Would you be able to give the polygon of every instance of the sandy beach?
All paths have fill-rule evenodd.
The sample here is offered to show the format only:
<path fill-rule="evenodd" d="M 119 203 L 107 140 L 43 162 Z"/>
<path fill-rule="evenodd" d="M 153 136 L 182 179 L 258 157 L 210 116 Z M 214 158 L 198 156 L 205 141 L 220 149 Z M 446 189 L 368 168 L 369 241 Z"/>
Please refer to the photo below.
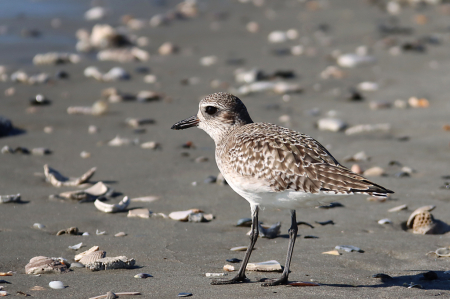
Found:
<path fill-rule="evenodd" d="M 0 67 L 0 112 L 0 116 L 11 121 L 15 129 L 0 139 L 0 148 L 47 148 L 51 154 L 41 155 L 2 151 L 0 155 L 0 195 L 21 194 L 21 202 L 0 203 L 0 272 L 12 271 L 12 276 L 0 277 L 0 288 L 14 298 L 22 292 L 36 298 L 91 298 L 109 292 L 140 292 L 140 295 L 118 298 L 174 298 L 185 291 L 196 298 L 450 298 L 449 258 L 426 253 L 450 246 L 449 234 L 415 234 L 404 229 L 409 216 L 417 208 L 428 205 L 436 206 L 432 213 L 435 219 L 450 223 L 450 191 L 445 186 L 449 182 L 450 140 L 450 4 L 437 1 L 362 1 L 358 0 L 292 1 L 200 1 L 183 11 L 178 1 L 21 1 L 0 2 Z M 362 171 L 378 166 L 384 171 L 368 179 L 396 192 L 384 202 L 369 201 L 365 195 L 331 198 L 344 206 L 329 209 L 315 208 L 323 203 L 311 203 L 311 207 L 297 210 L 297 219 L 315 226 L 300 225 L 289 280 L 319 283 L 314 287 L 275 286 L 260 287 L 260 279 L 277 277 L 280 273 L 247 271 L 249 283 L 213 286 L 205 273 L 222 273 L 227 259 L 244 257 L 244 252 L 229 251 L 232 247 L 248 245 L 248 227 L 236 227 L 237 220 L 250 217 L 250 205 L 227 185 L 205 182 L 209 176 L 217 176 L 219 172 L 214 159 L 214 141 L 201 130 L 170 131 L 174 123 L 197 113 L 199 100 L 204 96 L 219 91 L 235 93 L 245 104 L 254 121 L 274 123 L 310 135 L 321 143 L 345 166 L 359 165 Z M 89 186 L 56 188 L 44 179 L 44 168 L 46 164 L 68 177 L 77 177 L 94 167 L 98 168 L 88 183 L 102 182 L 116 192 L 105 203 L 118 203 L 125 195 L 132 199 L 152 195 L 159 199 L 149 202 L 132 202 L 122 212 L 102 213 L 93 204 L 54 196 L 66 191 L 83 190 Z M 33 275 L 24 273 L 26 264 L 35 256 L 62 257 L 72 264 L 75 255 L 96 245 L 106 252 L 107 257 L 125 256 L 136 260 L 134 268 L 96 271 L 75 267 L 66 273 Z M 148 54 L 147 59 L 123 62 L 98 60 L 97 53 L 102 50 L 93 46 L 89 52 L 77 52 L 77 29 L 90 33 L 95 24 L 108 24 L 129 39 L 130 47 L 136 47 Z M 260 238 L 249 262 L 275 260 L 284 265 L 288 241 L 289 211 L 265 209 L 260 214 L 260 220 L 269 226 L 281 220 L 281 234 L 274 239 Z M 152 214 L 198 209 L 215 216 L 211 222 L 185 222 L 153 216 L 148 219 L 126 217 L 128 212 L 139 208 L 148 209 Z M 266 86 L 281 82 L 292 89 L 279 92 L 275 88 L 247 91 L 255 81 L 237 82 L 235 74 L 240 67 L 246 72 L 255 69 L 263 73 Z M 50 52 L 78 54 L 76 63 L 34 64 L 33 56 Z M 84 75 L 91 65 L 104 74 L 114 67 L 123 68 L 130 78 L 125 80 L 100 80 Z M 67 114 L 67 108 L 73 106 L 91 106 L 102 98 L 108 110 L 98 115 Z M 21 69 L 29 76 L 44 73 L 49 77 L 39 82 L 13 80 L 12 75 Z M 338 132 L 320 129 L 317 122 L 331 118 L 347 125 Z M 353 245 L 365 252 L 340 252 L 339 256 L 323 254 L 339 245 Z M 95 6 L 104 8 L 105 16 L 87 21 L 84 13 Z M 134 98 L 140 91 L 152 91 L 159 97 L 155 100 L 139 101 Z M 108 88 L 117 88 L 121 101 L 113 101 L 101 93 Z M 81 234 L 56 236 L 57 231 L 76 226 Z M 351 133 L 348 129 L 358 125 L 370 125 L 372 132 Z M 125 122 L 129 119 L 151 119 L 148 124 L 132 127 Z M 127 139 L 121 147 L 107 145 L 116 136 Z M 355 162 L 347 158 L 363 151 L 369 159 Z M 49 281 L 62 281 L 66 287 L 60 290 L 49 288 Z M 364 60 L 351 66 L 338 59 L 347 54 L 355 61 Z M 160 46 L 167 42 L 177 46 L 168 53 L 161 53 Z M 39 93 L 50 101 L 47 105 L 31 102 Z M 434 271 L 438 279 L 426 280 L 422 274 Z M 149 273 L 152 277 L 144 279 L 133 278 L 137 273 Z M 269 40 L 275 30 L 285 40 Z M 406 209 L 393 213 L 387 210 L 405 204 Z M 392 279 L 382 280 L 372 276 L 381 272 Z M 158 145 L 155 149 L 140 146 L 151 141 Z M 81 242 L 83 246 L 77 250 L 67 248 Z M 292 79 L 281 76 L 282 72 L 295 74 Z M 380 225 L 378 220 L 389 218 L 390 223 Z M 162 22 L 157 24 L 153 16 L 161 16 Z M 32 226 L 36 223 L 44 225 L 41 229 Z M 335 224 L 317 224 L 329 220 Z M 126 236 L 114 237 L 124 231 Z"/>

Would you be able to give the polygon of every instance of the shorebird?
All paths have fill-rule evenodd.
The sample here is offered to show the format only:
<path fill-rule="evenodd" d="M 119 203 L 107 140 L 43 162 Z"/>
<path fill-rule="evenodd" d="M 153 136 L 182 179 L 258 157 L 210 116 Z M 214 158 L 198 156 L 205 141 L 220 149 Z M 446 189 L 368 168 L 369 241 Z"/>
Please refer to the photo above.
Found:
<path fill-rule="evenodd" d="M 252 227 L 249 245 L 237 275 L 230 280 L 213 280 L 211 284 L 230 284 L 248 281 L 245 275 L 246 267 L 259 234 L 258 227 L 258 213 L 260 208 L 269 207 L 290 209 L 291 219 L 287 257 L 281 277 L 264 282 L 262 286 L 273 286 L 288 283 L 289 267 L 298 230 L 295 209 L 303 207 L 309 202 L 315 202 L 338 195 L 365 194 L 373 196 L 384 197 L 393 192 L 364 178 L 341 165 L 318 141 L 307 135 L 283 127 L 268 123 L 254 123 L 242 101 L 232 94 L 220 92 L 207 96 L 200 101 L 198 113 L 173 125 L 171 129 L 180 130 L 192 127 L 198 127 L 210 135 L 215 143 L 215 155 L 217 166 L 232 189 L 250 203 L 252 215 Z"/>

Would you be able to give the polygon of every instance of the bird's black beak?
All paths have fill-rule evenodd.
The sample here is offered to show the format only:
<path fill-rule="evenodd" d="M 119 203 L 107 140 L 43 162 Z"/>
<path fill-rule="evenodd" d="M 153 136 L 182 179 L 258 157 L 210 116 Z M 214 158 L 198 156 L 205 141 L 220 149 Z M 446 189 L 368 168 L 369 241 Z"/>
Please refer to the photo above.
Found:
<path fill-rule="evenodd" d="M 199 122 L 197 115 L 195 115 L 188 118 L 178 122 L 174 124 L 171 128 L 173 130 L 180 130 L 198 126 Z"/>

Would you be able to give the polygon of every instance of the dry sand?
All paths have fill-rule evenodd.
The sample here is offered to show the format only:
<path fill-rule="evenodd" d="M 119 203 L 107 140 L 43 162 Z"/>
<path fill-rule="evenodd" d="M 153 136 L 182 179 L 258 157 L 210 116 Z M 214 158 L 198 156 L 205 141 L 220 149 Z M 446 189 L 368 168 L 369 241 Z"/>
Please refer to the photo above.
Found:
<path fill-rule="evenodd" d="M 394 36 L 404 42 L 437 33 L 443 41 L 438 45 L 427 44 L 425 53 L 405 52 L 393 57 L 382 43 L 376 25 L 390 16 L 372 1 L 267 1 L 262 7 L 231 1 L 200 1 L 201 15 L 190 20 L 174 21 L 170 26 L 142 29 L 136 34 L 151 38 L 147 50 L 153 55 L 148 62 L 134 63 L 98 62 L 93 55 L 85 55 L 78 65 L 34 66 L 31 61 L 34 54 L 52 51 L 75 52 L 75 31 L 79 28 L 91 28 L 96 22 L 85 21 L 82 14 L 91 7 L 89 1 L 13 1 L 0 3 L 0 25 L 8 26 L 8 32 L 0 37 L 0 65 L 6 65 L 12 71 L 22 69 L 31 73 L 67 71 L 71 78 L 38 85 L 0 82 L 0 115 L 9 118 L 24 134 L 0 138 L 0 146 L 47 147 L 54 152 L 46 156 L 0 154 L 0 194 L 21 193 L 24 204 L 0 204 L 0 271 L 14 271 L 13 276 L 3 278 L 12 284 L 1 284 L 13 297 L 19 290 L 38 298 L 88 298 L 108 292 L 140 291 L 142 295 L 134 298 L 175 298 L 179 292 L 191 292 L 195 298 L 412 298 L 450 297 L 449 261 L 426 256 L 427 252 L 450 245 L 448 235 L 414 235 L 401 229 L 412 210 L 424 205 L 436 205 L 434 217 L 450 222 L 449 190 L 439 188 L 444 185 L 443 175 L 449 175 L 449 134 L 441 126 L 449 124 L 450 96 L 449 6 L 404 7 L 398 17 L 400 24 L 414 29 L 414 34 Z M 231 58 L 243 58 L 245 68 L 257 67 L 264 71 L 293 70 L 299 76 L 292 80 L 304 86 L 304 93 L 293 94 L 286 103 L 281 96 L 266 92 L 241 97 L 254 120 L 281 124 L 313 136 L 327 147 L 339 161 L 363 150 L 373 159 L 360 164 L 364 167 L 381 166 L 389 175 L 370 179 L 397 192 L 385 203 L 368 202 L 365 195 L 338 200 L 346 207 L 326 210 L 310 208 L 297 211 L 298 219 L 313 224 L 315 229 L 300 226 L 291 269 L 290 281 L 316 281 L 322 286 L 300 288 L 283 286 L 264 288 L 256 281 L 266 277 L 277 277 L 278 273 L 246 273 L 252 283 L 211 287 L 205 272 L 221 272 L 227 258 L 243 258 L 244 252 L 230 252 L 230 247 L 248 244 L 247 228 L 235 227 L 236 220 L 250 215 L 249 204 L 226 186 L 202 183 L 208 175 L 217 175 L 213 141 L 203 132 L 194 129 L 178 132 L 169 130 L 172 124 L 196 113 L 200 96 L 227 89 L 210 87 L 211 80 L 219 79 L 234 87 L 233 70 L 238 67 L 225 62 Z M 46 163 L 67 175 L 76 176 L 94 166 L 99 167 L 92 181 L 103 181 L 129 197 L 156 195 L 161 199 L 151 203 L 132 203 L 129 208 L 142 207 L 167 214 L 173 211 L 198 208 L 216 216 L 210 223 L 188 223 L 159 218 L 129 219 L 126 213 L 106 214 L 99 212 L 93 204 L 49 199 L 49 195 L 74 188 L 55 188 L 36 175 Z M 125 255 L 136 259 L 136 269 L 92 272 L 78 268 L 66 274 L 33 276 L 25 274 L 24 267 L 33 256 L 64 257 L 71 261 L 75 253 L 67 247 L 81 242 L 85 245 L 80 251 L 97 244 L 111 256 Z M 166 94 L 166 100 L 148 103 L 127 102 L 111 104 L 109 114 L 100 117 L 67 115 L 66 108 L 73 105 L 91 105 L 106 87 L 116 87 L 124 92 L 135 93 L 141 90 L 154 90 Z M 284 265 L 289 217 L 287 211 L 262 211 L 259 218 L 269 225 L 282 220 L 282 235 L 274 239 L 259 239 L 251 259 L 255 262 L 275 259 Z M 328 56 L 335 49 L 351 53 L 359 45 L 368 45 L 378 60 L 373 66 L 342 70 L 347 74 L 343 79 L 320 79 L 320 72 L 334 63 Z M 390 123 L 393 129 L 387 134 L 348 135 L 318 130 L 314 124 L 331 110 L 350 124 Z M 124 2 L 106 1 L 112 15 L 99 23 L 120 24 L 120 16 L 128 14 L 145 19 L 174 7 L 177 1 Z M 274 30 L 286 30 L 295 27 L 310 55 L 294 56 L 275 56 L 272 51 L 299 44 L 299 40 L 269 45 L 266 35 Z M 104 71 L 119 65 L 132 73 L 131 81 L 101 83 L 83 76 L 83 69 L 94 64 Z M 407 100 L 410 96 L 425 97 L 431 102 L 429 108 L 369 110 L 369 100 Z M 161 150 L 147 150 L 136 146 L 110 147 L 103 144 L 117 135 L 161 143 Z M 345 100 L 345 91 L 363 81 L 377 81 L 380 85 L 380 91 L 363 93 L 366 99 L 360 103 Z M 157 124 L 145 126 L 146 132 L 138 135 L 122 123 L 129 117 L 151 117 Z M 364 253 L 344 253 L 340 256 L 322 255 L 337 245 L 353 245 L 364 249 Z M 157 47 L 168 40 L 180 46 L 180 54 L 164 57 L 157 56 Z M 30 113 L 28 99 L 41 92 L 52 101 L 51 106 L 39 107 Z M 143 82 L 143 75 L 134 71 L 137 66 L 147 66 L 158 78 L 158 84 L 152 85 Z M 393 175 L 400 170 L 387 164 L 391 161 L 397 161 L 416 170 L 410 177 L 398 178 Z M 320 23 L 329 25 L 330 46 L 321 45 L 315 36 Z M 91 236 L 55 236 L 55 232 L 73 226 Z M 219 63 L 209 67 L 200 66 L 199 58 L 216 54 Z M 43 33 L 39 38 L 20 37 L 22 28 L 37 29 Z M 247 21 L 257 21 L 261 27 L 260 32 L 251 35 L 245 28 Z M 52 290 L 47 286 L 51 280 L 62 280 L 68 287 L 63 290 Z M 433 270 L 438 274 L 438 281 L 421 281 L 422 273 Z M 377 273 L 385 273 L 395 278 L 385 283 L 371 276 Z M 408 210 L 390 214 L 386 210 L 401 204 L 408 204 Z M 179 81 L 198 76 L 199 84 L 184 86 Z M 426 15 L 428 22 L 422 25 L 415 23 L 416 15 Z M 411 282 L 420 283 L 424 289 L 409 289 L 403 285 Z M 197 147 L 186 151 L 180 145 L 191 140 Z M 49 21 L 61 17 L 61 28 L 52 28 Z M 5 97 L 2 92 L 10 87 L 15 87 L 16 95 Z M 146 279 L 132 278 L 136 273 L 149 273 L 154 277 Z M 99 134 L 88 135 L 88 125 L 97 125 Z M 377 220 L 390 217 L 392 225 L 378 225 Z M 279 116 L 290 115 L 290 124 L 279 123 Z M 333 220 L 335 225 L 319 226 L 315 221 Z M 306 112 L 317 106 L 321 116 L 311 116 Z M 208 156 L 209 162 L 194 163 L 198 156 Z M 129 234 L 121 239 L 113 236 L 120 230 Z M 44 230 L 32 229 L 34 223 L 45 224 Z M 43 133 L 46 125 L 55 128 L 52 134 Z M 46 287 L 44 291 L 29 291 L 35 285 Z M 82 151 L 91 152 L 91 158 L 79 157 Z M 304 239 L 304 235 L 315 235 L 318 239 Z M 409 136 L 409 141 L 398 141 L 401 136 Z M 267 109 L 270 104 L 276 104 L 278 109 Z M 97 229 L 108 234 L 96 236 Z M 321 85 L 319 92 L 314 89 L 315 83 Z M 180 152 L 189 152 L 189 157 L 183 157 Z M 164 2 L 166 6 L 153 5 Z"/>

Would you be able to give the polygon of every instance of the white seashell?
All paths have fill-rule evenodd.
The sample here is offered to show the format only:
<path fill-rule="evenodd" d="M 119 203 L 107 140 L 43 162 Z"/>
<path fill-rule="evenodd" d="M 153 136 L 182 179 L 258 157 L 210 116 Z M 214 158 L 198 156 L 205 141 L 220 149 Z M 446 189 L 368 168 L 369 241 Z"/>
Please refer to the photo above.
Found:
<path fill-rule="evenodd" d="M 38 223 L 34 223 L 33 226 L 33 228 L 40 229 L 46 228 L 45 227 L 45 225 Z"/>
<path fill-rule="evenodd" d="M 397 212 L 402 210 L 406 210 L 407 209 L 407 205 L 405 204 L 389 209 L 388 212 Z"/>
<path fill-rule="evenodd" d="M 28 80 L 28 74 L 23 71 L 20 70 L 13 73 L 12 73 L 10 77 L 11 81 L 16 82 L 26 83 Z"/>
<path fill-rule="evenodd" d="M 247 31 L 252 32 L 250 33 L 255 33 L 259 31 L 260 28 L 258 23 L 254 22 L 250 22 L 248 23 L 247 23 L 246 27 Z"/>
<path fill-rule="evenodd" d="M 99 181 L 94 185 L 84 190 L 84 192 L 94 196 L 100 196 L 105 194 L 108 190 L 108 188 L 103 182 Z"/>
<path fill-rule="evenodd" d="M 116 237 L 123 237 L 127 235 L 125 232 L 120 232 L 114 235 Z"/>
<path fill-rule="evenodd" d="M 58 273 L 67 272 L 70 264 L 65 262 L 61 263 L 62 259 L 56 258 L 51 258 L 43 256 L 36 256 L 38 257 L 33 257 L 25 267 L 26 274 L 30 274 L 34 275 L 39 274 L 54 273 Z"/>
<path fill-rule="evenodd" d="M 102 80 L 107 82 L 112 81 L 126 80 L 130 79 L 130 75 L 127 71 L 120 67 L 115 67 L 102 76 Z"/>
<path fill-rule="evenodd" d="M 83 256 L 79 261 L 82 264 L 86 266 L 86 265 L 91 264 L 100 259 L 105 257 L 106 253 L 105 251 L 95 251 Z"/>
<path fill-rule="evenodd" d="M 122 211 L 128 207 L 130 201 L 128 196 L 126 196 L 117 204 L 108 204 L 101 201 L 97 199 L 94 203 L 95 207 L 99 210 L 106 213 L 112 213 Z"/>
<path fill-rule="evenodd" d="M 387 123 L 383 123 L 381 124 L 365 124 L 353 126 L 347 129 L 346 129 L 345 133 L 346 135 L 350 135 L 362 133 L 381 132 L 386 132 L 390 131 L 391 127 L 391 125 Z"/>
<path fill-rule="evenodd" d="M 271 43 L 280 43 L 284 42 L 288 40 L 288 36 L 287 36 L 286 32 L 282 31 L 274 31 L 270 33 L 269 33 L 268 37 L 268 41 Z"/>
<path fill-rule="evenodd" d="M 107 16 L 108 12 L 106 8 L 98 6 L 96 7 L 94 7 L 85 12 L 84 17 L 85 19 L 89 21 L 98 20 L 102 19 Z"/>
<path fill-rule="evenodd" d="M 82 242 L 75 245 L 71 246 L 68 246 L 69 249 L 77 250 L 81 248 L 83 244 Z"/>
<path fill-rule="evenodd" d="M 232 265 L 227 264 L 223 266 L 223 270 L 229 272 L 235 271 L 235 267 Z"/>
<path fill-rule="evenodd" d="M 118 146 L 134 144 L 139 143 L 138 139 L 134 139 L 134 140 L 126 138 L 123 138 L 119 136 L 116 136 L 114 139 L 110 140 L 107 144 L 110 146 Z"/>
<path fill-rule="evenodd" d="M 144 82 L 147 83 L 152 84 L 157 82 L 157 78 L 156 75 L 151 74 L 147 74 L 149 75 L 144 76 Z"/>
<path fill-rule="evenodd" d="M 266 272 L 277 271 L 282 271 L 281 264 L 275 260 L 271 260 L 269 261 L 262 262 L 256 263 L 248 263 L 246 269 L 246 270 L 251 271 L 262 271 Z"/>
<path fill-rule="evenodd" d="M 89 236 L 89 233 L 87 232 L 85 232 L 81 235 L 84 236 Z"/>
<path fill-rule="evenodd" d="M 178 211 L 172 212 L 167 216 L 171 219 L 181 221 L 187 221 L 190 214 L 194 213 L 198 213 L 202 212 L 201 210 L 197 209 L 189 209 L 191 210 L 182 211 Z"/>
<path fill-rule="evenodd" d="M 89 66 L 91 67 L 87 67 L 84 71 L 84 76 L 89 77 L 87 78 L 91 77 L 97 80 L 102 80 L 103 74 L 99 71 L 97 67 L 93 66 Z"/>
<path fill-rule="evenodd" d="M 205 273 L 205 276 L 208 277 L 218 277 L 228 275 L 225 273 Z"/>
<path fill-rule="evenodd" d="M 96 235 L 105 235 L 106 233 L 106 231 L 99 231 L 97 228 L 96 233 Z"/>
<path fill-rule="evenodd" d="M 86 151 L 82 151 L 80 154 L 80 157 L 84 159 L 88 158 L 92 155 L 90 153 Z"/>
<path fill-rule="evenodd" d="M 234 247 L 229 250 L 233 251 L 246 251 L 248 248 L 248 246 L 237 246 L 239 247 Z"/>
<path fill-rule="evenodd" d="M 3 203 L 20 202 L 21 200 L 21 194 L 19 193 L 20 194 L 10 195 L 0 195 L 0 204 Z"/>
<path fill-rule="evenodd" d="M 77 261 L 78 261 L 83 257 L 91 253 L 99 250 L 99 246 L 94 246 L 89 249 L 83 252 L 76 255 L 75 254 L 74 260 Z"/>
<path fill-rule="evenodd" d="M 46 164 L 45 166 L 44 164 L 44 173 L 47 181 L 51 183 L 52 185 L 56 187 L 67 186 L 77 186 L 89 180 L 94 174 L 96 170 L 96 167 L 92 168 L 89 170 L 84 174 L 78 178 L 71 179 L 67 178 L 62 175 L 57 171 L 51 168 Z"/>
<path fill-rule="evenodd" d="M 386 218 L 384 219 L 382 219 L 378 221 L 378 224 L 382 224 L 380 225 L 387 224 L 392 224 L 392 221 L 390 219 Z"/>
<path fill-rule="evenodd" d="M 157 196 L 147 196 L 143 197 L 133 198 L 129 201 L 134 202 L 152 202 L 157 200 L 160 198 Z"/>
<path fill-rule="evenodd" d="M 7 296 L 10 294 L 6 291 L 0 291 L 0 296 Z"/>
<path fill-rule="evenodd" d="M 200 59 L 200 64 L 204 66 L 209 66 L 213 65 L 217 63 L 218 59 L 216 56 L 205 56 Z"/>
<path fill-rule="evenodd" d="M 366 56 L 354 54 L 350 53 L 351 54 L 344 54 L 338 57 L 337 60 L 337 64 L 342 67 L 351 68 L 363 65 L 373 64 L 377 60 L 372 56 Z"/>
<path fill-rule="evenodd" d="M 379 87 L 378 83 L 374 82 L 365 81 L 358 84 L 358 89 L 362 91 L 376 91 L 380 88 Z"/>
<path fill-rule="evenodd" d="M 90 125 L 88 128 L 88 133 L 91 134 L 95 134 L 99 132 L 99 128 L 93 125 Z"/>
<path fill-rule="evenodd" d="M 158 143 L 154 141 L 148 141 L 150 142 L 145 142 L 141 144 L 141 148 L 146 149 L 157 149 L 159 147 L 159 143 Z"/>
<path fill-rule="evenodd" d="M 339 119 L 333 118 L 322 118 L 324 119 L 320 119 L 317 124 L 319 129 L 320 130 L 336 132 L 344 130 L 347 126 L 347 124 L 343 121 Z"/>
<path fill-rule="evenodd" d="M 64 289 L 65 287 L 63 282 L 59 281 L 52 281 L 49 283 L 49 287 L 53 289 Z"/>
<path fill-rule="evenodd" d="M 250 70 L 246 70 L 241 68 L 234 70 L 235 80 L 236 82 L 241 83 L 252 83 L 260 80 L 261 79 L 263 74 L 261 70 L 255 68 Z"/>

